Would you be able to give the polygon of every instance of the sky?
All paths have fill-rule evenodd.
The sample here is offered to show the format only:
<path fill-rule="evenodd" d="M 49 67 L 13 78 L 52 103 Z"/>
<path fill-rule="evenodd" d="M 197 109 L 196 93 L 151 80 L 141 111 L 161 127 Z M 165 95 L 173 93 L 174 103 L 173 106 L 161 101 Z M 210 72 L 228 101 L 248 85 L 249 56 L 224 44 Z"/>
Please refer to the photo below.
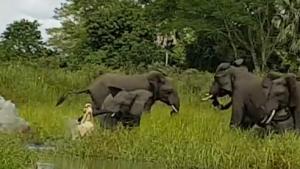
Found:
<path fill-rule="evenodd" d="M 16 20 L 19 20 L 23 18 L 33 21 L 33 20 L 37 20 L 41 24 L 40 28 L 39 28 L 42 34 L 43 39 L 46 40 L 48 39 L 48 35 L 46 33 L 45 29 L 48 28 L 55 27 L 59 27 L 60 25 L 59 21 L 53 19 L 54 11 L 55 8 L 60 6 L 61 3 L 66 1 L 64 0 L 0 0 L 0 34 L 4 31 L 7 26 L 7 24 L 9 24 Z"/>

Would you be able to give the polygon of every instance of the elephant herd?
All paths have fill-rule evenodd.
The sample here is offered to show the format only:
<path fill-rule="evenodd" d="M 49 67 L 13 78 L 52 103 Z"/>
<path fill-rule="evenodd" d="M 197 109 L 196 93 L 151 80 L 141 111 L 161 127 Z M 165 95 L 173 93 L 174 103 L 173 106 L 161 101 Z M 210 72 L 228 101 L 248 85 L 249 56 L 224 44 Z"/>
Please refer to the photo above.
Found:
<path fill-rule="evenodd" d="M 243 66 L 243 60 L 239 59 L 231 63 L 222 63 L 218 65 L 208 95 L 204 100 L 211 100 L 213 105 L 221 110 L 232 108 L 230 123 L 230 127 L 234 128 L 249 129 L 256 125 L 265 128 L 271 127 L 279 130 L 294 129 L 300 132 L 300 81 L 297 81 L 296 75 L 291 73 L 285 74 L 270 72 L 262 78 L 249 71 L 247 67 Z M 60 98 L 57 103 L 57 107 L 66 99 L 68 95 L 85 93 L 90 95 L 92 101 L 93 115 L 97 117 L 100 121 L 101 126 L 105 128 L 113 128 L 120 122 L 125 126 L 133 127 L 139 126 L 141 117 L 144 112 L 150 112 L 152 106 L 156 101 L 160 101 L 168 105 L 171 109 L 171 115 L 178 113 L 180 108 L 180 98 L 176 89 L 169 78 L 162 73 L 157 71 L 152 71 L 144 74 L 126 75 L 108 73 L 100 76 L 96 79 L 85 89 L 81 91 L 69 92 Z M 223 106 L 219 103 L 218 98 L 229 96 L 231 99 L 229 103 Z"/>
<path fill-rule="evenodd" d="M 152 71 L 146 74 L 124 75 L 108 73 L 100 76 L 91 83 L 85 90 L 74 92 L 69 92 L 59 99 L 56 105 L 60 105 L 67 97 L 68 95 L 85 93 L 90 95 L 92 102 L 93 116 L 97 116 L 100 121 L 101 126 L 105 128 L 113 128 L 120 122 L 125 126 L 132 127 L 139 126 L 141 116 L 143 112 L 150 112 L 152 106 L 156 101 L 160 101 L 168 105 L 172 108 L 171 115 L 179 112 L 180 106 L 180 99 L 177 91 L 170 79 L 160 72 L 156 71 Z M 80 121 L 82 117 L 78 119 Z"/>
<path fill-rule="evenodd" d="M 280 129 L 276 131 L 284 131 L 288 129 L 295 129 L 295 131 L 300 131 L 300 81 L 297 81 L 297 78 L 295 74 L 291 73 L 284 74 L 276 72 L 270 72 L 262 78 L 248 71 L 247 67 L 242 65 L 243 61 L 244 60 L 240 59 L 232 63 L 221 63 L 217 68 L 214 76 L 214 80 L 212 84 L 208 96 L 202 100 L 212 100 L 213 105 L 222 110 L 227 109 L 232 105 L 232 112 L 230 122 L 230 127 L 235 128 L 248 129 L 254 127 L 254 125 L 264 128 Z M 218 98 L 228 96 L 232 99 L 227 105 L 221 105 L 218 100 Z"/>

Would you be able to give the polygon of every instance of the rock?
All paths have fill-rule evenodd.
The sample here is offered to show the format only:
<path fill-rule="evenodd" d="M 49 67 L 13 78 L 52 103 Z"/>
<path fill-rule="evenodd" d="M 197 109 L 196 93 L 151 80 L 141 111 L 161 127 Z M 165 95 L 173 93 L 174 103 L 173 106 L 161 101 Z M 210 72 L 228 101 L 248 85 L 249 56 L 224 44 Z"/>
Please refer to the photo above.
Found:
<path fill-rule="evenodd" d="M 19 117 L 19 115 L 14 103 L 13 103 L 9 100 L 5 100 L 4 98 L 0 96 L 0 132 L 9 133 L 26 133 L 30 131 L 30 127 L 28 122 L 26 122 L 23 118 Z"/>

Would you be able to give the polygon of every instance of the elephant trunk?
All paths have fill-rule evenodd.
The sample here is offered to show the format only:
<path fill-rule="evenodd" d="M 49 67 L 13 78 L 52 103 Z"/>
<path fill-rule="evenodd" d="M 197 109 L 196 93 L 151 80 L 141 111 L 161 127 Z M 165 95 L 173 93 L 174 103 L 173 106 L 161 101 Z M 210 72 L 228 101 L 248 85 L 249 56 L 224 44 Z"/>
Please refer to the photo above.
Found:
<path fill-rule="evenodd" d="M 218 97 L 223 97 L 227 95 L 231 95 L 229 94 L 231 93 L 227 92 L 221 88 L 219 84 L 215 81 L 214 80 L 210 88 L 208 93 L 204 95 L 206 96 L 203 99 L 202 97 L 202 101 L 214 100 L 214 102 L 217 98 Z"/>

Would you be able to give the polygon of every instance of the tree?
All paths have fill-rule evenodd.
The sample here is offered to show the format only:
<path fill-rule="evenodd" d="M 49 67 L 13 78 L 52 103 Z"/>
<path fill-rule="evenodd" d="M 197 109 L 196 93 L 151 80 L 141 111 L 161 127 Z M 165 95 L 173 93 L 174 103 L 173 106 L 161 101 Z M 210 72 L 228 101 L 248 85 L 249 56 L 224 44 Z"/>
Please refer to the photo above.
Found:
<path fill-rule="evenodd" d="M 37 29 L 40 25 L 36 20 L 32 22 L 25 19 L 23 19 L 19 21 L 15 21 L 7 26 L 6 30 L 2 33 L 1 38 L 1 43 L 2 49 L 5 49 L 6 53 L 7 54 L 6 59 L 17 59 L 15 58 L 24 59 L 31 59 L 38 58 L 44 55 L 45 51 L 45 45 L 42 39 L 41 32 Z"/>
<path fill-rule="evenodd" d="M 272 54 L 273 54 L 278 43 L 276 39 L 276 33 L 271 21 L 275 12 L 274 9 L 273 1 L 265 0 L 259 0 L 257 1 L 244 1 L 240 4 L 244 7 L 239 10 L 244 10 L 243 15 L 241 15 L 236 17 L 230 13 L 228 21 L 226 18 L 224 21 L 224 25 L 230 42 L 233 44 L 237 41 L 240 45 L 240 47 L 244 48 L 251 56 L 254 67 L 257 72 L 266 70 L 267 62 Z M 235 50 L 234 46 L 232 50 Z"/>
<path fill-rule="evenodd" d="M 299 29 L 300 21 L 299 22 L 300 14 L 300 2 L 292 0 L 275 0 L 275 7 L 276 13 L 273 18 L 272 22 L 278 32 L 277 39 L 276 39 L 279 43 L 276 49 L 276 53 L 277 57 L 281 60 L 282 66 L 288 66 L 291 70 L 298 71 L 299 67 L 300 41 L 300 27 Z"/>
<path fill-rule="evenodd" d="M 69 2 L 56 11 L 56 18 L 62 21 L 62 27 L 49 30 L 51 36 L 50 41 L 53 46 L 59 49 L 66 58 L 73 63 L 77 64 L 81 63 L 104 64 L 109 66 L 118 67 L 132 65 L 141 65 L 150 64 L 154 62 L 159 62 L 163 60 L 163 52 L 155 44 L 155 25 L 148 21 L 145 15 L 143 8 L 139 5 L 132 1 L 121 1 L 117 0 L 101 1 L 92 0 L 88 2 L 81 0 L 69 0 Z"/>
<path fill-rule="evenodd" d="M 197 32 L 197 35 L 201 35 L 200 39 L 203 38 L 203 43 L 207 38 L 214 42 L 214 46 L 218 48 L 220 46 L 227 48 L 223 45 L 227 43 L 231 47 L 232 53 L 231 59 L 242 57 L 251 62 L 256 71 L 264 71 L 268 60 L 273 53 L 277 43 L 276 38 L 276 33 L 272 25 L 271 21 L 274 14 L 275 13 L 273 1 L 267 0 L 215 0 L 192 0 L 188 1 L 182 0 L 173 0 L 169 1 L 163 0 L 158 0 L 152 3 L 154 10 L 158 12 L 153 14 L 153 18 L 160 21 L 164 27 L 169 29 L 175 27 L 178 29 L 181 28 L 189 27 L 193 29 Z M 223 59 L 228 58 L 226 55 Z"/>

